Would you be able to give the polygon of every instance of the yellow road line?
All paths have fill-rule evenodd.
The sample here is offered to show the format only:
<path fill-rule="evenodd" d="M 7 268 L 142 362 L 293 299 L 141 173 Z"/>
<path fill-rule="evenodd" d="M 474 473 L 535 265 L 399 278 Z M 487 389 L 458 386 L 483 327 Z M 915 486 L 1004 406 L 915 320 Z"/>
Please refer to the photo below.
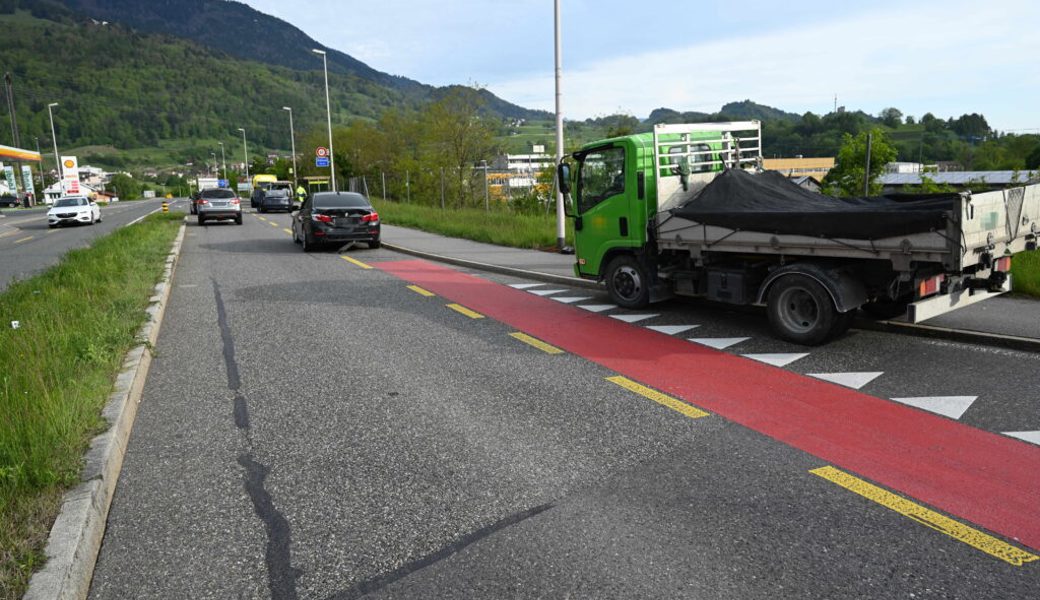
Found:
<path fill-rule="evenodd" d="M 359 260 L 346 256 L 341 256 L 341 258 L 364 269 L 372 269 L 373 267 Z"/>
<path fill-rule="evenodd" d="M 418 286 L 414 285 L 408 285 L 407 288 L 423 296 L 427 297 L 431 297 L 435 296 L 435 294 Z"/>
<path fill-rule="evenodd" d="M 686 403 L 657 391 L 642 385 L 622 376 L 607 377 L 607 380 L 629 390 L 645 397 L 661 405 L 676 411 L 690 418 L 696 419 L 709 416 L 710 414 Z"/>
<path fill-rule="evenodd" d="M 14 235 L 19 232 L 17 231 L 7 231 L 9 232 L 0 233 L 0 238 L 6 237 L 9 236 Z"/>
<path fill-rule="evenodd" d="M 27 236 L 29 237 L 22 238 L 14 241 L 14 244 L 17 244 L 28 241 L 34 238 L 34 236 Z"/>
<path fill-rule="evenodd" d="M 273 227 L 279 227 L 279 225 L 277 223 L 273 222 L 269 222 L 269 226 L 270 225 Z"/>
<path fill-rule="evenodd" d="M 1040 559 L 1040 557 L 1006 543 L 994 537 L 890 492 L 831 466 L 827 466 L 808 471 L 911 519 L 925 526 L 945 534 L 1012 565 L 1017 566 Z"/>
<path fill-rule="evenodd" d="M 452 303 L 445 305 L 449 308 L 472 319 L 481 319 L 485 318 L 484 315 L 471 310 L 459 304 Z"/>
<path fill-rule="evenodd" d="M 549 354 L 561 354 L 565 352 L 561 349 L 556 347 L 521 332 L 514 332 L 509 334 L 512 337 L 545 352 Z"/>
<path fill-rule="evenodd" d="M 283 232 L 284 232 L 287 234 L 292 235 L 293 231 L 287 228 L 283 228 Z"/>

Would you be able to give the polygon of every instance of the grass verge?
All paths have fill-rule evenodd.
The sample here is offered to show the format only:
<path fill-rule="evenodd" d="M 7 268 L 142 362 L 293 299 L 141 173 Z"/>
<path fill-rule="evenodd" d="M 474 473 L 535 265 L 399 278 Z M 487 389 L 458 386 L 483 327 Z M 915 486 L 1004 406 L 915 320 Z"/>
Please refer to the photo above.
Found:
<path fill-rule="evenodd" d="M 1012 272 L 1013 288 L 1015 293 L 1036 297 L 1040 297 L 1040 250 L 1031 252 L 1026 252 L 1015 255 L 1012 261 Z"/>
<path fill-rule="evenodd" d="M 184 214 L 153 214 L 140 223 L 120 229 L 96 241 L 90 248 L 70 251 L 59 264 L 40 275 L 11 285 L 0 297 L 0 425 L 0 600 L 21 598 L 31 574 L 42 565 L 49 530 L 59 510 L 63 492 L 78 483 L 83 454 L 92 437 L 104 429 L 101 413 L 126 354 L 135 344 L 135 337 L 146 318 L 146 309 Z M 15 330 L 10 322 L 18 320 L 20 327 Z"/>
<path fill-rule="evenodd" d="M 389 224 L 412 228 L 447 236 L 511 247 L 535 249 L 556 249 L 556 228 L 555 213 L 548 215 L 533 215 L 517 214 L 503 210 L 463 209 L 442 209 L 438 207 L 383 201 L 373 198 L 373 204 L 379 213 L 381 221 Z M 566 236 L 568 243 L 572 243 L 573 237 L 569 223 Z"/>

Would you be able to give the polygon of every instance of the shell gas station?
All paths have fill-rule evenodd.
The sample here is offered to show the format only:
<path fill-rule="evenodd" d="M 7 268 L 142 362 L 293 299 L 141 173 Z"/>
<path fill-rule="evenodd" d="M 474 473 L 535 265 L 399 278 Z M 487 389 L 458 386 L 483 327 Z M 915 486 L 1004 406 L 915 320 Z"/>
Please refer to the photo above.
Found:
<path fill-rule="evenodd" d="M 12 198 L 21 201 L 27 193 L 32 194 L 33 202 L 37 202 L 40 198 L 42 190 L 38 190 L 36 177 L 40 177 L 42 172 L 42 155 L 38 152 L 4 145 L 0 145 L 0 190 L 0 195 L 6 200 L 6 204 L 13 202 Z M 35 175 L 31 167 L 31 163 L 36 163 L 37 167 Z"/>

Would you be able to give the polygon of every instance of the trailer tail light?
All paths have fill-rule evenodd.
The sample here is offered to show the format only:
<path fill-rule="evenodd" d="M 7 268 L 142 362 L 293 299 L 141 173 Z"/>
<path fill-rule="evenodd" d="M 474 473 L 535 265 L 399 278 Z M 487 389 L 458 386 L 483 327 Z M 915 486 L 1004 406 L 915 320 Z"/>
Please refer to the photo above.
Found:
<path fill-rule="evenodd" d="M 1011 268 L 1011 257 L 1003 257 L 998 259 L 994 263 L 993 270 L 999 272 L 1009 272 Z"/>
<path fill-rule="evenodd" d="M 919 284 L 918 293 L 919 298 L 923 298 L 929 296 L 938 292 L 945 277 L 944 275 L 938 275 L 921 281 Z"/>
<path fill-rule="evenodd" d="M 378 222 L 379 216 L 377 212 L 372 212 L 361 217 L 361 223 L 373 223 Z"/>

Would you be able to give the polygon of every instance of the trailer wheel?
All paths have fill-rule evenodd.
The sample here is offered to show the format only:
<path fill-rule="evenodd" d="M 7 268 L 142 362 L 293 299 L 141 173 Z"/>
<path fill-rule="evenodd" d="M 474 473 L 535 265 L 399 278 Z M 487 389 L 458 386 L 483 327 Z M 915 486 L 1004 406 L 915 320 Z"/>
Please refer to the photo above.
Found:
<path fill-rule="evenodd" d="M 649 304 L 649 278 L 643 266 L 633 256 L 625 255 L 614 258 L 609 264 L 606 271 L 606 285 L 611 298 L 619 305 L 625 308 L 643 308 Z"/>
<path fill-rule="evenodd" d="M 770 323 L 775 334 L 785 340 L 805 345 L 820 345 L 841 329 L 840 321 L 843 316 L 839 314 L 828 292 L 817 282 L 811 278 L 800 274 L 793 274 L 779 279 L 771 288 L 768 295 L 767 308 Z"/>

